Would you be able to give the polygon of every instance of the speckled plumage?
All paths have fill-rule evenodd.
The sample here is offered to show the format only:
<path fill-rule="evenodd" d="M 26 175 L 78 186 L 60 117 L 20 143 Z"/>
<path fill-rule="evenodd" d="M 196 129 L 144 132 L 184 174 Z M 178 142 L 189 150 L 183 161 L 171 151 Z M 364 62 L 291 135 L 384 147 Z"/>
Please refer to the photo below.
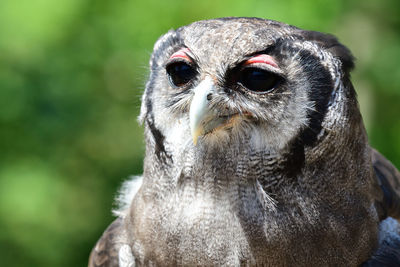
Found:
<path fill-rule="evenodd" d="M 393 166 L 369 146 L 349 72 L 353 66 L 351 53 L 331 35 L 302 30 L 279 22 L 254 18 L 226 18 L 197 22 L 168 32 L 157 41 L 150 62 L 151 73 L 143 96 L 140 119 L 145 127 L 146 151 L 143 176 L 128 184 L 124 191 L 126 205 L 119 211 L 119 217 L 105 233 L 92 253 L 89 266 L 123 266 L 146 265 L 169 266 L 173 265 L 344 266 L 357 266 L 369 260 L 370 267 L 386 255 L 379 247 L 386 244 L 396 250 L 400 245 L 389 245 L 400 241 L 397 221 L 391 219 L 380 226 L 380 222 L 388 216 L 399 217 L 398 184 L 399 174 Z M 257 54 L 269 55 L 280 68 L 268 70 L 276 72 L 283 80 L 271 90 L 260 93 L 245 89 L 236 79 L 247 60 Z M 206 105 L 216 118 L 229 116 L 229 122 L 200 136 L 197 145 L 193 143 L 189 124 L 189 114 L 196 87 L 211 84 L 213 93 Z M 166 67 L 172 55 L 183 48 L 187 49 L 197 74 L 194 78 L 179 88 L 172 86 L 168 79 Z"/>

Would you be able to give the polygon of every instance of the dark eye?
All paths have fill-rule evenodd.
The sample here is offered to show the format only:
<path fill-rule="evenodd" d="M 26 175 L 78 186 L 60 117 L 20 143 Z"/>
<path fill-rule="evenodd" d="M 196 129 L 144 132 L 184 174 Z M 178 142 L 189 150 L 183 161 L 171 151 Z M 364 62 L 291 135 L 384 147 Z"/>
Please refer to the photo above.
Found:
<path fill-rule="evenodd" d="M 196 75 L 196 71 L 193 67 L 186 63 L 182 62 L 176 62 L 168 65 L 167 64 L 166 70 L 168 74 L 170 82 L 175 86 L 180 87 L 186 84 L 192 80 L 195 76 Z"/>
<path fill-rule="evenodd" d="M 250 91 L 259 92 L 266 92 L 271 90 L 276 87 L 281 80 L 279 76 L 273 73 L 257 68 L 249 67 L 242 70 L 240 74 L 240 78 L 239 82 Z"/>

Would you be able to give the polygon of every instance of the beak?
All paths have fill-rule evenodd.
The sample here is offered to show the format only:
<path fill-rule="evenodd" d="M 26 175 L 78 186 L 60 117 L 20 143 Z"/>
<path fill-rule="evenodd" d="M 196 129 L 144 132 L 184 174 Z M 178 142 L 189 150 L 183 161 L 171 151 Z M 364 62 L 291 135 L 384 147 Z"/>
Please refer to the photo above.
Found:
<path fill-rule="evenodd" d="M 214 94 L 215 90 L 212 80 L 209 78 L 204 79 L 194 90 L 194 95 L 190 106 L 190 110 L 189 114 L 191 134 L 193 139 L 193 142 L 196 146 L 198 137 L 206 133 L 205 124 L 206 122 L 214 117 L 209 107 L 209 101 L 206 96 Z"/>
<path fill-rule="evenodd" d="M 194 95 L 190 106 L 190 110 L 189 114 L 191 134 L 193 139 L 193 143 L 196 145 L 199 137 L 211 131 L 219 126 L 224 125 L 232 119 L 233 115 L 228 115 L 222 116 L 222 114 L 219 114 L 218 110 L 210 108 L 210 100 L 214 97 L 216 92 L 215 87 L 212 80 L 207 76 L 194 90 Z"/>

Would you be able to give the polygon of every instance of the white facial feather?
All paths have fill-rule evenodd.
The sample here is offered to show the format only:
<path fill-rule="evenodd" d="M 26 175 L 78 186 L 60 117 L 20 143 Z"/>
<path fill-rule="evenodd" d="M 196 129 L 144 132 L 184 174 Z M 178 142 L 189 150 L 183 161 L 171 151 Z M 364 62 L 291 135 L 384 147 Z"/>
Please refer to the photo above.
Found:
<path fill-rule="evenodd" d="M 142 184 L 143 177 L 141 176 L 131 176 L 130 179 L 124 182 L 120 190 L 116 199 L 117 205 L 117 209 L 114 209 L 113 212 L 114 215 L 120 217 L 125 217 L 128 211 L 129 207 L 132 202 L 133 199 L 140 188 Z"/>

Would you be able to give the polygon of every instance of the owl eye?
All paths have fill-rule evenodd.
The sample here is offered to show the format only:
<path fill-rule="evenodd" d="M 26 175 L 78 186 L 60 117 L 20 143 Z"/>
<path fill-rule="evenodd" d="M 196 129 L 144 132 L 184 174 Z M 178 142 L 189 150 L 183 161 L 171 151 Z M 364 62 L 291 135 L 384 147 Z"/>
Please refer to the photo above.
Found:
<path fill-rule="evenodd" d="M 174 62 L 167 65 L 166 70 L 171 84 L 177 87 L 179 87 L 183 86 L 191 81 L 196 75 L 196 70 L 190 65 L 184 62 Z"/>
<path fill-rule="evenodd" d="M 275 88 L 281 80 L 279 76 L 271 72 L 258 68 L 253 67 L 249 67 L 243 69 L 240 74 L 240 78 L 239 83 L 240 83 L 249 90 L 255 92 L 266 92 L 271 90 Z"/>

